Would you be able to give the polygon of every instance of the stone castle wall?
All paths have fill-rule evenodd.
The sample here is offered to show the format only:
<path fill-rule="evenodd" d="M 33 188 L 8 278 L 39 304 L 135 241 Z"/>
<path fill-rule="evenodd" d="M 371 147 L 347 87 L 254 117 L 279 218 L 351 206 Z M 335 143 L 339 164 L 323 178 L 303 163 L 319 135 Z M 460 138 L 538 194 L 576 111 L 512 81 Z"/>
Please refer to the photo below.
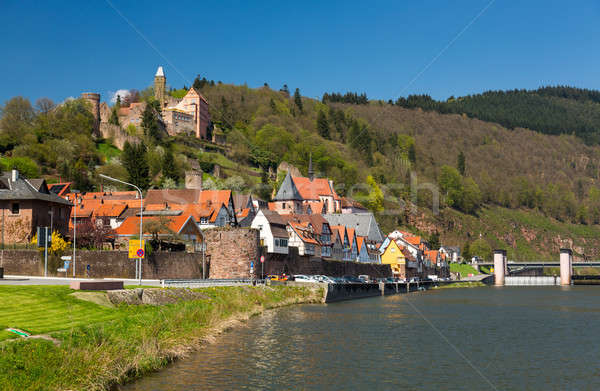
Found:
<path fill-rule="evenodd" d="M 202 277 L 202 253 L 170 252 L 156 252 L 144 259 L 142 269 L 143 279 L 169 279 L 173 278 L 196 279 Z M 129 259 L 127 251 L 94 251 L 78 250 L 77 254 L 76 277 L 105 278 L 135 278 L 135 260 Z M 4 267 L 4 273 L 10 275 L 44 276 L 44 264 L 43 255 L 37 250 L 4 250 L 0 267 Z M 56 267 L 48 267 L 48 275 L 63 277 L 66 273 L 57 273 Z M 49 257 L 48 265 L 57 264 L 62 265 L 62 261 Z M 68 270 L 68 277 L 72 276 L 72 269 Z M 90 265 L 89 272 L 86 265 Z"/>
<path fill-rule="evenodd" d="M 206 252 L 207 256 L 210 260 L 210 278 L 218 279 L 221 278 L 242 278 L 246 279 L 251 277 L 250 270 L 251 262 L 254 262 L 255 269 L 259 254 L 259 231 L 254 229 L 244 228 L 216 228 L 203 231 L 205 238 L 207 247 Z"/>

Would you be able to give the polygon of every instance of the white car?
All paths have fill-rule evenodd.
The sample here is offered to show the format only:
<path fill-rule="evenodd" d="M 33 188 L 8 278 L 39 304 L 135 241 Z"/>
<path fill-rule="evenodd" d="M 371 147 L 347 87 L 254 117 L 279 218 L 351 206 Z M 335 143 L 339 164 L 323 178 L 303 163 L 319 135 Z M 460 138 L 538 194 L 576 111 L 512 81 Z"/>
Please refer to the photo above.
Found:
<path fill-rule="evenodd" d="M 326 283 L 336 283 L 336 281 L 331 278 L 327 276 L 321 275 L 317 275 L 319 276 L 316 276 L 319 281 L 319 282 Z"/>
<path fill-rule="evenodd" d="M 294 275 L 294 280 L 297 282 L 302 282 L 311 283 L 320 282 L 312 276 L 302 275 Z"/>

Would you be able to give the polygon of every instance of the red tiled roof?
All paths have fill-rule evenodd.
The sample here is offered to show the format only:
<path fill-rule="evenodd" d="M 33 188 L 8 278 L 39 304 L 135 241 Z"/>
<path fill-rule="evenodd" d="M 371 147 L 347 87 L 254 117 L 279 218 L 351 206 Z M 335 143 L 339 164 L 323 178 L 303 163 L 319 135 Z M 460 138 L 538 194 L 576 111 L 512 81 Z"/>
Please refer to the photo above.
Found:
<path fill-rule="evenodd" d="M 353 228 L 346 228 L 348 235 L 349 242 L 350 246 L 352 246 L 355 236 L 355 229 Z"/>
<path fill-rule="evenodd" d="M 319 196 L 332 196 L 335 200 L 339 200 L 340 198 L 335 191 L 326 178 L 314 178 L 311 182 L 310 178 L 302 177 L 291 177 L 302 198 L 306 200 L 319 200 Z"/>
<path fill-rule="evenodd" d="M 308 228 L 308 223 L 289 222 L 288 224 L 300 238 L 303 242 L 317 245 L 319 244 L 312 236 Z"/>
<path fill-rule="evenodd" d="M 122 236 L 130 236 L 139 235 L 140 216 L 131 216 L 124 220 L 122 224 L 115 230 L 116 234 Z M 191 217 L 193 221 L 192 216 L 188 214 L 182 214 L 178 216 L 166 216 L 162 217 L 169 220 L 168 226 L 172 231 L 179 234 Z M 146 216 L 143 221 L 154 220 L 159 219 L 159 216 Z M 169 232 L 165 232 L 162 234 L 166 234 Z M 196 227 L 195 222 L 194 225 Z"/>

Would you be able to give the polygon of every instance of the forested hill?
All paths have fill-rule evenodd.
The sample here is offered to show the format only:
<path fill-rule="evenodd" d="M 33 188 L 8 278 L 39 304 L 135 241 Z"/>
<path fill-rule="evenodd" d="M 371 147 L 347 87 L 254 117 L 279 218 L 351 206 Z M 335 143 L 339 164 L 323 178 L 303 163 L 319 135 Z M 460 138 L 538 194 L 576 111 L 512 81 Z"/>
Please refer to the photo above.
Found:
<path fill-rule="evenodd" d="M 396 104 L 406 108 L 420 108 L 426 110 L 432 110 L 442 113 L 466 114 L 470 117 L 500 124 L 508 128 L 522 127 L 548 134 L 574 134 L 582 139 L 588 144 L 600 144 L 600 91 L 563 86 L 556 87 L 544 87 L 534 90 L 489 91 L 479 94 L 456 98 L 452 97 L 445 101 L 437 101 L 426 95 L 413 95 L 396 100 Z"/>
<path fill-rule="evenodd" d="M 273 175 L 281 162 L 291 163 L 306 174 L 310 155 L 319 176 L 331 178 L 340 194 L 354 198 L 374 211 L 385 232 L 404 226 L 433 240 L 438 236 L 444 243 L 509 248 L 509 255 L 529 258 L 552 257 L 561 246 L 572 246 L 578 254 L 600 254 L 600 145 L 588 145 L 572 134 L 548 135 L 519 127 L 512 129 L 463 115 L 437 113 L 439 107 L 422 105 L 430 110 L 408 109 L 388 102 L 368 100 L 365 95 L 329 93 L 324 101 L 303 97 L 299 89 L 262 87 L 253 88 L 197 80 L 194 84 L 209 101 L 215 137 L 225 142 L 217 145 L 190 136 L 154 137 L 150 126 L 159 117 L 151 112 L 138 128 L 129 126 L 125 130 L 140 141 L 137 147 L 118 150 L 109 139 L 99 139 L 92 135 L 93 118 L 84 100 L 70 100 L 57 105 L 44 98 L 33 104 L 23 97 L 15 97 L 0 107 L 0 169 L 18 168 L 28 177 L 42 176 L 50 181 L 69 180 L 80 190 L 99 189 L 103 181 L 98 174 L 107 174 L 146 188 L 170 188 L 182 186 L 185 170 L 199 166 L 204 172 L 204 186 L 208 188 L 227 188 L 242 192 L 252 191 L 267 201 L 283 176 Z M 522 92 L 524 96 L 590 106 L 596 110 L 598 95 L 594 91 L 540 89 L 536 94 Z M 153 92 L 148 88 L 133 97 L 152 102 Z M 434 213 L 435 189 L 439 189 L 440 214 Z M 592 121 L 593 111 L 572 121 Z M 186 90 L 171 90 L 169 94 L 181 96 Z"/>

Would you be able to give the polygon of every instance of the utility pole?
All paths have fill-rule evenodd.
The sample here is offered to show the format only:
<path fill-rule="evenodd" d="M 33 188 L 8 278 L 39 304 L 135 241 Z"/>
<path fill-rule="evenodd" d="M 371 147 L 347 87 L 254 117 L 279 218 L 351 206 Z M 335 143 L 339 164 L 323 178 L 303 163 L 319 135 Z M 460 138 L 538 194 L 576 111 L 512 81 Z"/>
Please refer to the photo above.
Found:
<path fill-rule="evenodd" d="M 71 190 L 71 191 L 74 195 L 74 208 L 73 235 L 73 260 L 72 258 L 73 264 L 73 278 L 77 277 L 76 276 L 76 222 L 76 216 L 77 208 L 78 194 L 81 193 L 77 190 Z"/>
<path fill-rule="evenodd" d="M 45 261 L 44 268 L 44 277 L 47 277 L 48 249 L 48 226 L 44 227 L 44 236 L 45 234 L 44 241 L 44 257 Z"/>
<path fill-rule="evenodd" d="M 140 199 L 140 218 L 139 231 L 140 229 L 139 241 L 140 247 L 143 242 L 143 201 L 142 192 L 140 188 L 135 185 L 103 174 L 99 174 L 100 177 L 109 180 L 119 183 L 127 185 L 133 187 L 138 191 Z M 139 286 L 142 282 L 142 263 L 143 259 L 139 257 L 137 261 L 139 264 L 139 276 L 135 276 L 137 280 L 139 277 Z M 138 270 L 136 266 L 136 275 Z"/>

